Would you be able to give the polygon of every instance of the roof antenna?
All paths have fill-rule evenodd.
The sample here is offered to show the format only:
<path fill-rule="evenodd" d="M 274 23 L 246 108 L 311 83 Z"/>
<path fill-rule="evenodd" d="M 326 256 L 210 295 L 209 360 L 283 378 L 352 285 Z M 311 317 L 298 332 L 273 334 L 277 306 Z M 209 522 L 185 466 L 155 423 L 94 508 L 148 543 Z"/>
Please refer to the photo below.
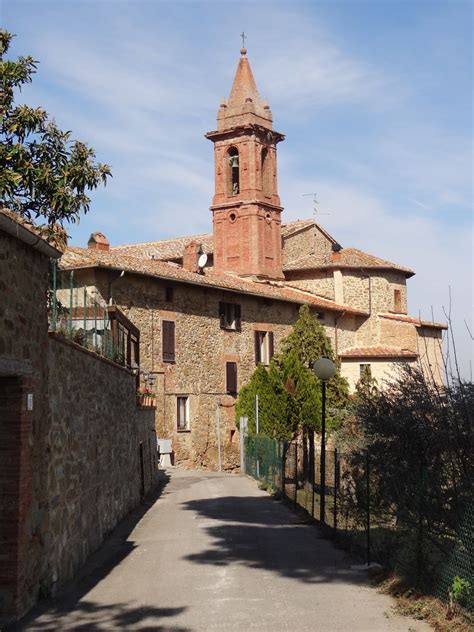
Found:
<path fill-rule="evenodd" d="M 317 215 L 330 215 L 330 213 L 322 212 L 318 210 L 319 201 L 318 201 L 317 197 L 317 193 L 311 193 L 307 194 L 302 194 L 303 197 L 310 196 L 314 197 L 313 198 L 313 217 L 316 224 L 316 219 Z"/>

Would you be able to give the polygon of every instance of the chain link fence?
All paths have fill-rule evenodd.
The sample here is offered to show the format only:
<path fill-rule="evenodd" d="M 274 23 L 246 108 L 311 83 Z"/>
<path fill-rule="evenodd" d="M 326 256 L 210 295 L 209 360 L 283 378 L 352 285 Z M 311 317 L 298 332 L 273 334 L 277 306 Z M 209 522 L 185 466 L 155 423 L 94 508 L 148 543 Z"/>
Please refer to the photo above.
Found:
<path fill-rule="evenodd" d="M 472 500 L 465 505 L 464 519 L 458 524 L 453 524 L 446 513 L 433 513 L 435 494 L 429 469 L 422 465 L 410 475 L 416 478 L 416 483 L 408 489 L 407 480 L 398 480 L 404 506 L 396 507 L 383 502 L 384 481 L 391 473 L 389 453 L 384 466 L 372 462 L 369 451 L 344 453 L 334 449 L 325 451 L 324 457 L 316 447 L 312 456 L 308 445 L 301 441 L 286 444 L 260 436 L 245 438 L 245 459 L 246 473 L 272 488 L 297 509 L 303 510 L 355 556 L 367 563 L 378 562 L 385 568 L 395 570 L 411 584 L 444 600 L 453 600 L 470 612 L 474 612 L 474 507 Z M 325 473 L 324 483 L 321 478 L 322 469 Z"/>

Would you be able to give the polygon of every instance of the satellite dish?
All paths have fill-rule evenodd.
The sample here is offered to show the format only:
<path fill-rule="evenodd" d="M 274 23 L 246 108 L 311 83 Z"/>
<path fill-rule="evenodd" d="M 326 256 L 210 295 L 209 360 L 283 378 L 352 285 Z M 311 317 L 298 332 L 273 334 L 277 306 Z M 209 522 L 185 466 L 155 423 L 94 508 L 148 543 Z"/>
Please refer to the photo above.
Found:
<path fill-rule="evenodd" d="M 202 270 L 205 266 L 207 262 L 208 258 L 207 254 L 204 253 L 200 255 L 198 262 L 198 267 Z"/>

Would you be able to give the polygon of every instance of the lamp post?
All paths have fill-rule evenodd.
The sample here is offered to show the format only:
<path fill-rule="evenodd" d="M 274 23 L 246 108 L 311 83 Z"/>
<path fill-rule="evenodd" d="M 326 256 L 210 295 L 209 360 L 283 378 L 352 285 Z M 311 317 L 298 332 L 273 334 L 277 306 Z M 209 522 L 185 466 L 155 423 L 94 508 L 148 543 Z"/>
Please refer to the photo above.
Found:
<path fill-rule="evenodd" d="M 335 374 L 336 368 L 335 364 L 328 358 L 321 358 L 314 363 L 313 368 L 315 375 L 322 381 L 322 412 L 321 435 L 321 448 L 320 471 L 320 521 L 325 523 L 325 478 L 326 474 L 325 453 L 326 446 L 325 441 L 326 403 L 326 382 Z M 314 467 L 313 469 L 313 478 L 314 476 Z"/>

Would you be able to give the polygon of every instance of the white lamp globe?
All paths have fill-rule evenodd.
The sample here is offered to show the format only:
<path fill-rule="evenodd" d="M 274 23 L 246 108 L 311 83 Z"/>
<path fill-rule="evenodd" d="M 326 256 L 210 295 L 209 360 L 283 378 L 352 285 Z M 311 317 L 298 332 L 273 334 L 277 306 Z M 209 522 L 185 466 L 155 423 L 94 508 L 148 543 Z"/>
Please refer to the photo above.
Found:
<path fill-rule="evenodd" d="M 327 381 L 334 375 L 336 371 L 336 367 L 334 363 L 330 359 L 326 358 L 321 358 L 314 362 L 313 369 L 317 377 L 323 381 Z"/>

